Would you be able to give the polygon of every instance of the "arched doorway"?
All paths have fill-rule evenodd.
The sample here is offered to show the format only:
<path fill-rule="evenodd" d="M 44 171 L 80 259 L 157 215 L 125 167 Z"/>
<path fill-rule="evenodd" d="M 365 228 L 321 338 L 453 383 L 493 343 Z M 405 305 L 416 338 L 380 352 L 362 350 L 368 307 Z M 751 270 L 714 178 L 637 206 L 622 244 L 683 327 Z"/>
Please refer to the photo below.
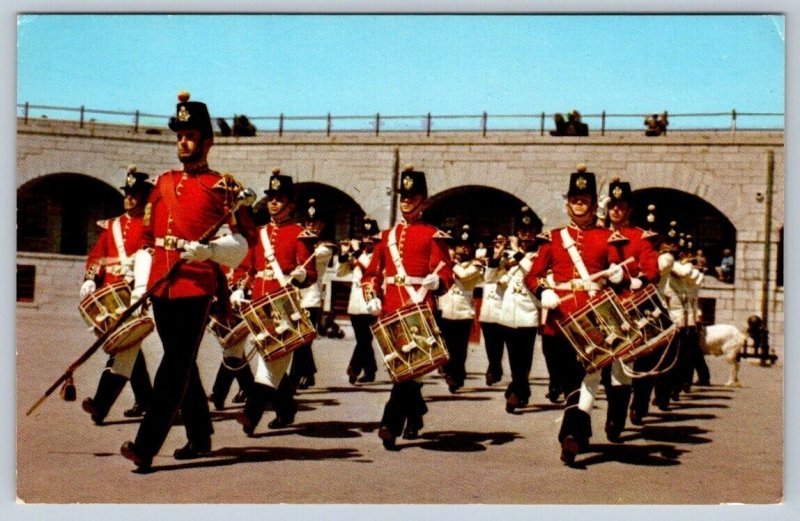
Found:
<path fill-rule="evenodd" d="M 708 273 L 714 274 L 714 266 L 718 265 L 722 257 L 722 252 L 726 247 L 736 252 L 736 229 L 728 218 L 712 205 L 699 197 L 678 190 L 663 188 L 648 188 L 633 191 L 633 223 L 646 229 L 651 226 L 646 220 L 648 212 L 647 207 L 651 204 L 655 205 L 655 229 L 662 233 L 668 232 L 670 221 L 677 221 L 677 232 L 691 235 L 696 249 L 701 249 L 707 259 Z"/>
<path fill-rule="evenodd" d="M 468 223 L 478 239 L 488 244 L 495 235 L 500 234 L 508 235 L 514 233 L 514 222 L 517 215 L 526 203 L 514 195 L 495 188 L 475 185 L 467 185 L 450 189 L 431 197 L 429 205 L 424 214 L 426 221 L 442 229 L 455 230 Z M 533 225 L 540 230 L 542 226 L 541 220 L 537 217 Z"/>
<path fill-rule="evenodd" d="M 17 192 L 17 251 L 85 255 L 96 240 L 99 232 L 98 227 L 94 225 L 95 221 L 119 215 L 123 212 L 123 197 L 118 190 L 101 181 L 87 175 L 72 173 L 58 173 L 44 176 L 33 180 L 20 187 Z"/>

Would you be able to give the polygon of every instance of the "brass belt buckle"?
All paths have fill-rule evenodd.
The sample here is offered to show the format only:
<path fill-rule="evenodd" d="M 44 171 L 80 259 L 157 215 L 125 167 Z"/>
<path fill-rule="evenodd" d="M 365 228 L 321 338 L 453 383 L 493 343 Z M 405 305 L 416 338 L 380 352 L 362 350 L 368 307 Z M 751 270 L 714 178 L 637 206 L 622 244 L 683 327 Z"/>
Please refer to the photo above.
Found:
<path fill-rule="evenodd" d="M 405 285 L 405 278 L 404 276 L 396 275 L 394 278 L 394 283 L 397 285 Z"/>
<path fill-rule="evenodd" d="M 164 248 L 167 250 L 176 250 L 177 248 L 178 237 L 169 235 L 164 237 Z"/>

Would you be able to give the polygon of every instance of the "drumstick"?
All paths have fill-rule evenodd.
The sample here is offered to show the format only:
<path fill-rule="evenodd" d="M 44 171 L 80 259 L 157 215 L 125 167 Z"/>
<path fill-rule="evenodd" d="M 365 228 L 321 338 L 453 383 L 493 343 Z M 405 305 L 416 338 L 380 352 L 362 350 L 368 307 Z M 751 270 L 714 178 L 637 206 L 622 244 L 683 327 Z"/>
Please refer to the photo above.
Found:
<path fill-rule="evenodd" d="M 590 275 L 588 281 L 594 281 L 598 279 L 608 277 L 610 274 L 611 268 L 602 270 Z M 619 266 L 625 266 L 635 260 L 634 257 L 629 257 L 617 265 Z M 564 296 L 559 299 L 559 303 L 571 298 L 574 293 L 575 292 L 571 292 Z"/>
<path fill-rule="evenodd" d="M 67 370 L 60 376 L 30 408 L 25 415 L 28 416 L 62 383 L 71 378 L 74 371 L 84 363 L 100 348 L 116 329 L 128 319 L 138 308 L 142 306 L 155 290 L 168 281 L 177 273 L 179 268 L 187 261 L 179 258 L 171 267 L 166 274 L 154 282 L 152 286 L 135 302 L 119 315 L 117 319 L 81 356 L 68 366 Z M 201 235 L 198 241 L 203 242 L 207 240 L 243 205 L 251 205 L 256 194 L 250 189 L 244 189 L 235 204 L 215 223 Z"/>

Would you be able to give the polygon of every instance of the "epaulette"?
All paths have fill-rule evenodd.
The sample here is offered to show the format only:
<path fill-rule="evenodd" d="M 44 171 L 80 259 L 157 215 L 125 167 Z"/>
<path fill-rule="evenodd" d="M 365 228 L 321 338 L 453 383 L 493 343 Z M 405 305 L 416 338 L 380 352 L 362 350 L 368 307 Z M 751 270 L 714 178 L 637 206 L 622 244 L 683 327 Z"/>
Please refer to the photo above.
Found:
<path fill-rule="evenodd" d="M 242 186 L 231 174 L 227 173 L 225 174 L 221 174 L 219 179 L 212 187 L 213 190 L 230 191 L 236 193 L 242 190 Z"/>
<path fill-rule="evenodd" d="M 649 240 L 656 239 L 659 237 L 659 233 L 649 230 L 643 230 L 642 233 L 641 238 Z"/>
<path fill-rule="evenodd" d="M 546 230 L 541 232 L 536 236 L 536 239 L 542 242 L 552 242 L 552 231 L 550 230 Z"/>
<path fill-rule="evenodd" d="M 316 240 L 319 238 L 318 235 L 311 231 L 307 229 L 303 229 L 299 235 L 297 237 L 298 239 L 305 240 Z"/>
<path fill-rule="evenodd" d="M 103 229 L 108 229 L 110 224 L 110 219 L 102 219 L 104 220 L 100 220 L 96 221 L 97 226 Z"/>
<path fill-rule="evenodd" d="M 444 231 L 437 229 L 433 235 L 431 239 L 452 240 L 452 236 L 448 233 Z"/>
<path fill-rule="evenodd" d="M 616 230 L 614 230 L 612 234 L 610 236 L 607 241 L 608 243 L 612 243 L 629 242 L 629 239 L 620 233 Z"/>

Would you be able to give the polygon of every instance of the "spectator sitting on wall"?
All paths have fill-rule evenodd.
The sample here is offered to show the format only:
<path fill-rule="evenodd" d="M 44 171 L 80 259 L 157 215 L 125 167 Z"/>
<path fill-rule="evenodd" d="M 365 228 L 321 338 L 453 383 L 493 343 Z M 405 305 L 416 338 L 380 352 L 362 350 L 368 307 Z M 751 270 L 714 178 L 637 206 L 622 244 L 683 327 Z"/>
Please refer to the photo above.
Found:
<path fill-rule="evenodd" d="M 550 135 L 557 136 L 561 136 L 565 135 L 566 126 L 566 122 L 564 116 L 560 113 L 555 113 L 554 118 L 555 130 L 550 131 Z"/>
<path fill-rule="evenodd" d="M 220 136 L 225 137 L 231 136 L 232 131 L 230 127 L 224 118 L 217 118 L 216 122 L 218 127 L 220 131 Z"/>
<path fill-rule="evenodd" d="M 569 113 L 565 130 L 565 135 L 576 136 L 588 136 L 588 125 L 582 122 L 580 113 L 576 110 L 574 110 Z"/>
<path fill-rule="evenodd" d="M 239 115 L 234 118 L 233 132 L 233 136 L 246 137 L 251 137 L 256 135 L 256 128 L 249 120 L 246 115 Z"/>
<path fill-rule="evenodd" d="M 702 249 L 697 249 L 695 256 L 695 267 L 703 273 L 707 268 L 707 260 Z"/>
<path fill-rule="evenodd" d="M 734 270 L 734 258 L 731 250 L 726 247 L 723 251 L 723 257 L 719 266 L 715 268 L 719 280 L 725 282 L 733 282 Z"/>
<path fill-rule="evenodd" d="M 573 110 L 568 114 L 566 122 L 561 112 L 554 115 L 554 119 L 556 130 L 550 132 L 551 135 L 556 136 L 588 136 L 589 133 L 587 124 L 581 122 L 581 115 L 577 110 Z"/>
<path fill-rule="evenodd" d="M 647 136 L 653 136 L 666 135 L 666 129 L 668 124 L 667 113 L 665 112 L 660 115 L 654 113 L 654 114 L 646 117 L 644 123 L 646 127 L 645 134 Z"/>

